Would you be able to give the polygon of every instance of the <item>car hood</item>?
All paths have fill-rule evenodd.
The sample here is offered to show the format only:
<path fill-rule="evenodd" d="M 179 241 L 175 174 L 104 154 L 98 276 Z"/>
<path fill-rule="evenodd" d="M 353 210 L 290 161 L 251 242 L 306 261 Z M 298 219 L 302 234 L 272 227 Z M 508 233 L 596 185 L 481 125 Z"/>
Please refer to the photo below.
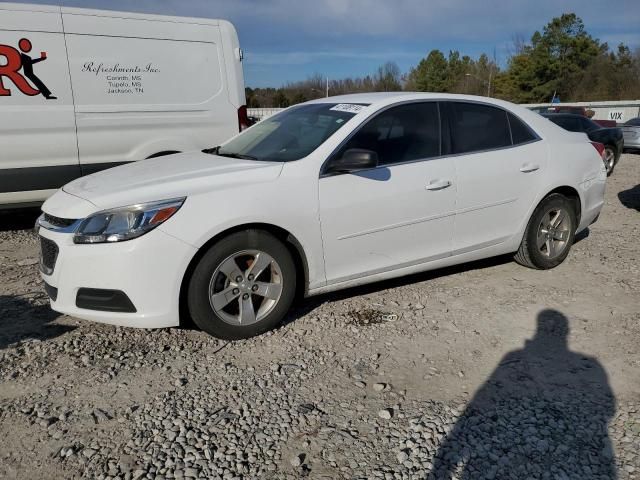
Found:
<path fill-rule="evenodd" d="M 194 152 L 167 156 L 139 161 L 102 171 L 73 181 L 63 187 L 65 192 L 88 201 L 101 208 L 108 208 L 193 195 L 219 189 L 228 189 L 276 180 L 282 170 L 282 163 L 256 161 L 227 158 L 200 152 Z"/>

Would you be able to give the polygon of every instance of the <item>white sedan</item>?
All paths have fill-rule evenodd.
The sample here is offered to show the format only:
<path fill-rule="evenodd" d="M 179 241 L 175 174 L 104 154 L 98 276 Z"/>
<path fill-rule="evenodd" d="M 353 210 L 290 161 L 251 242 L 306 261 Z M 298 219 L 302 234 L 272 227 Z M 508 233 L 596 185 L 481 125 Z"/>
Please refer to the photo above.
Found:
<path fill-rule="evenodd" d="M 45 203 L 38 223 L 42 249 L 41 272 L 54 310 L 80 318 L 132 327 L 166 327 L 179 325 L 181 315 L 188 315 L 205 331 L 220 338 L 237 339 L 257 335 L 279 324 L 297 295 L 309 296 L 371 282 L 513 252 L 516 261 L 531 268 L 552 269 L 566 259 L 576 234 L 596 220 L 603 205 L 606 175 L 602 158 L 602 145 L 590 143 L 584 134 L 569 133 L 533 112 L 507 102 L 487 98 L 458 95 L 407 93 L 377 93 L 328 98 L 297 105 L 265 120 L 215 148 L 132 163 L 70 182 Z"/>

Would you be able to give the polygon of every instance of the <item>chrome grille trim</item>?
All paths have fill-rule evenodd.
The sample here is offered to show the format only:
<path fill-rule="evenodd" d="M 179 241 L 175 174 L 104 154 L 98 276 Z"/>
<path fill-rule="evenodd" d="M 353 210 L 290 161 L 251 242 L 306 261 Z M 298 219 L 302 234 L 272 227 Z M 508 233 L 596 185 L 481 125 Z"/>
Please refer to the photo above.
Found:
<path fill-rule="evenodd" d="M 43 213 L 38 219 L 36 225 L 51 231 L 62 233 L 74 233 L 77 229 L 83 219 L 67 219 L 56 217 Z"/>

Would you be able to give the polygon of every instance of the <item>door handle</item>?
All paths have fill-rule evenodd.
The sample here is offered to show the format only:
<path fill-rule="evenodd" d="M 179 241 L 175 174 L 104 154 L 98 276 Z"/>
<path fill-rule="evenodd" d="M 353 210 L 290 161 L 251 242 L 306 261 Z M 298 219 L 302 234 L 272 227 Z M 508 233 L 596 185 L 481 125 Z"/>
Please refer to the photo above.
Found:
<path fill-rule="evenodd" d="M 526 173 L 531 173 L 529 172 L 537 171 L 540 167 L 539 165 L 535 164 L 525 163 L 520 169 L 521 172 Z"/>
<path fill-rule="evenodd" d="M 451 181 L 447 180 L 435 180 L 426 185 L 426 189 L 431 191 L 435 191 L 443 189 L 448 187 L 452 185 Z"/>

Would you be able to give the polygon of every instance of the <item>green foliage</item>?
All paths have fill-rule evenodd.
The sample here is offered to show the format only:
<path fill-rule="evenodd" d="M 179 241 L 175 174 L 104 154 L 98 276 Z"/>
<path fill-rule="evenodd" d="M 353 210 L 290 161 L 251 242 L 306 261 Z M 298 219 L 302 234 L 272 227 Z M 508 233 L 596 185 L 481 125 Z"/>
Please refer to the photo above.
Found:
<path fill-rule="evenodd" d="M 542 33 L 536 31 L 532 36 L 530 42 L 520 52 L 509 59 L 509 67 L 498 82 L 500 95 L 517 102 L 549 102 L 555 93 L 563 100 L 572 100 L 575 92 L 581 84 L 590 79 L 587 75 L 590 66 L 599 61 L 607 52 L 608 46 L 599 42 L 588 34 L 581 19 L 571 12 L 553 19 L 544 28 Z"/>
<path fill-rule="evenodd" d="M 486 54 L 481 55 L 478 60 L 474 60 L 468 56 L 461 56 L 457 50 L 450 51 L 447 59 L 440 50 L 432 50 L 427 57 L 421 60 L 418 65 L 410 71 L 405 87 L 408 90 L 435 92 L 443 92 L 462 93 L 482 95 L 487 93 L 498 68 L 495 62 L 490 61 Z"/>
<path fill-rule="evenodd" d="M 411 87 L 417 91 L 448 92 L 449 88 L 448 62 L 440 50 L 431 50 L 427 57 L 421 60 L 417 66 L 410 71 L 408 78 L 408 82 Z"/>
<path fill-rule="evenodd" d="M 291 103 L 289 99 L 282 89 L 278 89 L 276 93 L 273 100 L 273 106 L 283 108 L 289 107 Z"/>

